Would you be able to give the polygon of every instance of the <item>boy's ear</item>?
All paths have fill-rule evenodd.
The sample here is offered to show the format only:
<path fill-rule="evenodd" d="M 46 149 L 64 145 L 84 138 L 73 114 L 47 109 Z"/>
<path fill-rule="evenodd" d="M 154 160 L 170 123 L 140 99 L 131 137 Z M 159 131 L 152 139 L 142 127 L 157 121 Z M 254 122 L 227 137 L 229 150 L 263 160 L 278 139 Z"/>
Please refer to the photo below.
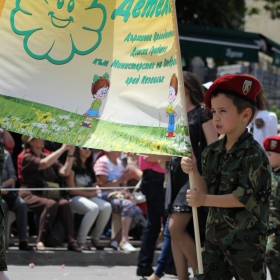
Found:
<path fill-rule="evenodd" d="M 247 123 L 248 123 L 252 115 L 252 110 L 250 108 L 246 108 L 243 113 L 243 121 Z"/>

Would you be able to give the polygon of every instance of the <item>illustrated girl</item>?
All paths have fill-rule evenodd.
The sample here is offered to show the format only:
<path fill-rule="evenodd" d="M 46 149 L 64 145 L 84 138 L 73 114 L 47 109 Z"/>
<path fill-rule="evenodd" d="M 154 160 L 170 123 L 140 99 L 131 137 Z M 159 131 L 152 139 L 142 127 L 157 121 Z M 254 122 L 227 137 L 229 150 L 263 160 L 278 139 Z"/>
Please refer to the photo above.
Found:
<path fill-rule="evenodd" d="M 169 103 L 167 107 L 166 108 L 166 114 L 168 118 L 169 116 L 169 121 L 167 130 L 166 137 L 175 137 L 175 121 L 176 113 L 174 110 L 173 103 L 175 100 L 177 95 L 178 89 L 178 80 L 176 76 L 176 74 L 173 74 L 171 78 L 169 89 L 168 101 Z"/>
<path fill-rule="evenodd" d="M 82 115 L 87 119 L 79 125 L 91 128 L 91 121 L 92 119 L 96 119 L 100 117 L 99 112 L 99 110 L 102 104 L 101 100 L 106 98 L 110 85 L 110 82 L 108 73 L 105 73 L 102 77 L 97 75 L 94 75 L 93 82 L 91 88 L 91 92 L 93 96 L 94 100 L 91 105 L 91 107 Z"/>

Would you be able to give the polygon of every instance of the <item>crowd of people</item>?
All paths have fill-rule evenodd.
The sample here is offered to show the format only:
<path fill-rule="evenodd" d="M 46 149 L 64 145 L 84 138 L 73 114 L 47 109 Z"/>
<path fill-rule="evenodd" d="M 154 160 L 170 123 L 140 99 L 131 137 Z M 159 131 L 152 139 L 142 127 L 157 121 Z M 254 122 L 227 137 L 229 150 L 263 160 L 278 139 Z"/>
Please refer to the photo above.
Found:
<path fill-rule="evenodd" d="M 121 216 L 121 229 L 109 240 L 108 247 L 129 252 L 136 251 L 129 238 L 130 230 L 140 225 L 143 229 L 136 274 L 145 277 L 149 280 L 159 280 L 167 271 L 177 275 L 180 280 L 189 279 L 188 264 L 192 267 L 194 275 L 198 267 L 192 218 L 192 207 L 198 207 L 199 223 L 201 243 L 204 248 L 203 256 L 204 274 L 196 275 L 196 279 L 266 279 L 265 259 L 268 258 L 268 266 L 274 278 L 279 276 L 280 245 L 279 220 L 280 202 L 278 194 L 278 188 L 280 164 L 280 136 L 277 136 L 277 118 L 274 113 L 268 112 L 265 94 L 258 80 L 249 75 L 228 75 L 217 79 L 206 92 L 199 80 L 194 74 L 184 71 L 183 76 L 187 114 L 192 152 L 192 158 L 157 155 L 131 155 L 116 151 L 105 151 L 48 142 L 40 139 L 22 135 L 23 150 L 17 155 L 12 152 L 16 142 L 8 131 L 1 131 L 3 145 L 5 149 L 1 187 L 4 212 L 11 211 L 16 213 L 16 224 L 20 250 L 34 250 L 27 242 L 28 228 L 27 210 L 32 211 L 37 218 L 36 250 L 44 251 L 51 238 L 50 229 L 59 221 L 64 233 L 63 242 L 68 242 L 68 250 L 78 252 L 91 249 L 104 250 L 100 238 L 112 222 L 112 213 Z M 135 201 L 132 190 L 126 186 L 134 186 L 138 181 L 147 201 L 145 211 Z M 164 234 L 162 249 L 155 271 L 153 267 L 154 252 L 162 230 Z M 274 205 L 272 216 L 274 221 L 268 225 L 269 203 Z M 74 231 L 75 214 L 80 214 L 79 227 Z M 193 172 L 195 189 L 190 188 L 189 173 Z M 16 186 L 24 188 L 18 192 L 4 190 Z M 58 191 L 62 185 L 70 189 L 66 192 Z M 44 191 L 30 191 L 29 188 L 44 188 Z M 270 203 L 271 177 L 274 184 Z M 126 163 L 133 157 L 135 165 Z M 268 233 L 270 238 L 266 250 L 266 240 Z M 58 189 L 57 191 L 48 191 L 48 187 Z M 86 241 L 90 238 L 90 244 Z"/>
<path fill-rule="evenodd" d="M 64 228 L 65 239 L 68 243 L 68 250 L 79 252 L 95 247 L 98 251 L 104 249 L 99 240 L 106 227 L 111 221 L 111 213 L 121 214 L 122 225 L 121 232 L 114 237 L 110 243 L 110 247 L 127 251 L 133 251 L 137 250 L 129 243 L 129 231 L 139 224 L 144 227 L 147 223 L 140 207 L 135 203 L 130 189 L 123 189 L 132 178 L 138 183 L 143 172 L 136 167 L 127 166 L 121 158 L 121 152 L 103 151 L 80 147 L 76 147 L 63 144 L 51 152 L 47 148 L 51 143 L 46 144 L 44 140 L 23 135 L 21 139 L 23 150 L 17 157 L 15 169 L 11 155 L 6 149 L 5 154 L 2 179 L 2 201 L 5 212 L 10 211 L 15 212 L 19 242 L 19 249 L 28 251 L 33 249 L 27 242 L 27 230 L 28 226 L 27 213 L 27 208 L 36 215 L 38 225 L 36 245 L 36 251 L 46 251 L 45 242 L 49 243 L 50 230 L 55 222 L 59 220 Z M 76 213 L 82 216 L 78 229 L 74 233 L 74 218 Z M 49 188 L 58 188 L 62 186 L 70 188 L 67 192 L 46 190 Z M 4 190 L 6 188 L 13 188 L 18 179 L 20 192 Z M 43 188 L 47 191 L 37 190 L 29 190 L 29 189 Z M 91 245 L 86 243 L 89 234 Z"/>

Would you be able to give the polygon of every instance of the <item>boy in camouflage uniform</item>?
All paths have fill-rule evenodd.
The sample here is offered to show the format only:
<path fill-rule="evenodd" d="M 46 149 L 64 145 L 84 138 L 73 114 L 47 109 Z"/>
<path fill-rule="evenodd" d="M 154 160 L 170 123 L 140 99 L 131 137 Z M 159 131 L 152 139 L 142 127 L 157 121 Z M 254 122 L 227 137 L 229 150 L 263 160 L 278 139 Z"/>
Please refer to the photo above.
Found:
<path fill-rule="evenodd" d="M 205 96 L 205 104 L 213 112 L 213 123 L 218 133 L 226 136 L 222 139 L 217 141 L 206 147 L 202 155 L 203 172 L 201 177 L 196 167 L 196 158 L 182 158 L 181 165 L 184 172 L 188 173 L 193 172 L 195 189 L 187 190 L 187 200 L 190 206 L 196 207 L 209 206 L 209 212 L 206 224 L 206 239 L 204 247 L 203 258 L 204 274 L 196 274 L 195 279 L 231 280 L 233 276 L 237 280 L 266 279 L 266 270 L 265 257 L 269 207 L 269 198 L 271 190 L 271 169 L 265 152 L 253 137 L 246 129 L 247 124 L 251 121 L 255 113 L 256 96 L 260 91 L 260 84 L 258 80 L 248 75 L 234 74 L 236 75 L 226 75 L 217 79 L 208 90 Z"/>
<path fill-rule="evenodd" d="M 270 199 L 270 212 L 269 217 L 268 240 L 266 251 L 267 265 L 269 269 L 271 276 L 272 280 L 280 279 L 280 136 L 270 136 L 263 141 L 263 145 L 268 157 L 270 164 L 273 169 L 272 176 L 272 191 Z"/>

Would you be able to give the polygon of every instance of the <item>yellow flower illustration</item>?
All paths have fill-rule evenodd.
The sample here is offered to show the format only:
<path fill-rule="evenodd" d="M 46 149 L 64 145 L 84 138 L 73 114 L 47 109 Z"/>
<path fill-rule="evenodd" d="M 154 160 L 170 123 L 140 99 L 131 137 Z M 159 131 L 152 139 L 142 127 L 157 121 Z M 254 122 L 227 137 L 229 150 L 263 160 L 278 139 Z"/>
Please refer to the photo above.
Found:
<path fill-rule="evenodd" d="M 148 142 L 148 139 L 147 138 L 143 138 L 142 140 L 141 138 L 139 145 L 142 146 L 147 146 Z"/>
<path fill-rule="evenodd" d="M 136 150 L 137 146 L 137 145 L 133 143 L 130 143 L 125 146 L 125 150 L 128 152 L 132 152 Z"/>
<path fill-rule="evenodd" d="M 21 128 L 27 130 L 31 130 L 31 128 L 30 123 L 24 123 L 20 125 Z"/>
<path fill-rule="evenodd" d="M 38 115 L 38 121 L 42 122 L 43 123 L 49 122 L 51 118 L 51 113 L 49 112 L 45 113 L 43 113 Z"/>
<path fill-rule="evenodd" d="M 156 140 L 152 142 L 150 146 L 152 150 L 152 151 L 159 152 L 162 150 L 163 145 L 163 141 Z"/>
<path fill-rule="evenodd" d="M 174 112 L 173 104 L 169 104 L 166 108 L 166 112 L 169 114 L 173 114 Z"/>

